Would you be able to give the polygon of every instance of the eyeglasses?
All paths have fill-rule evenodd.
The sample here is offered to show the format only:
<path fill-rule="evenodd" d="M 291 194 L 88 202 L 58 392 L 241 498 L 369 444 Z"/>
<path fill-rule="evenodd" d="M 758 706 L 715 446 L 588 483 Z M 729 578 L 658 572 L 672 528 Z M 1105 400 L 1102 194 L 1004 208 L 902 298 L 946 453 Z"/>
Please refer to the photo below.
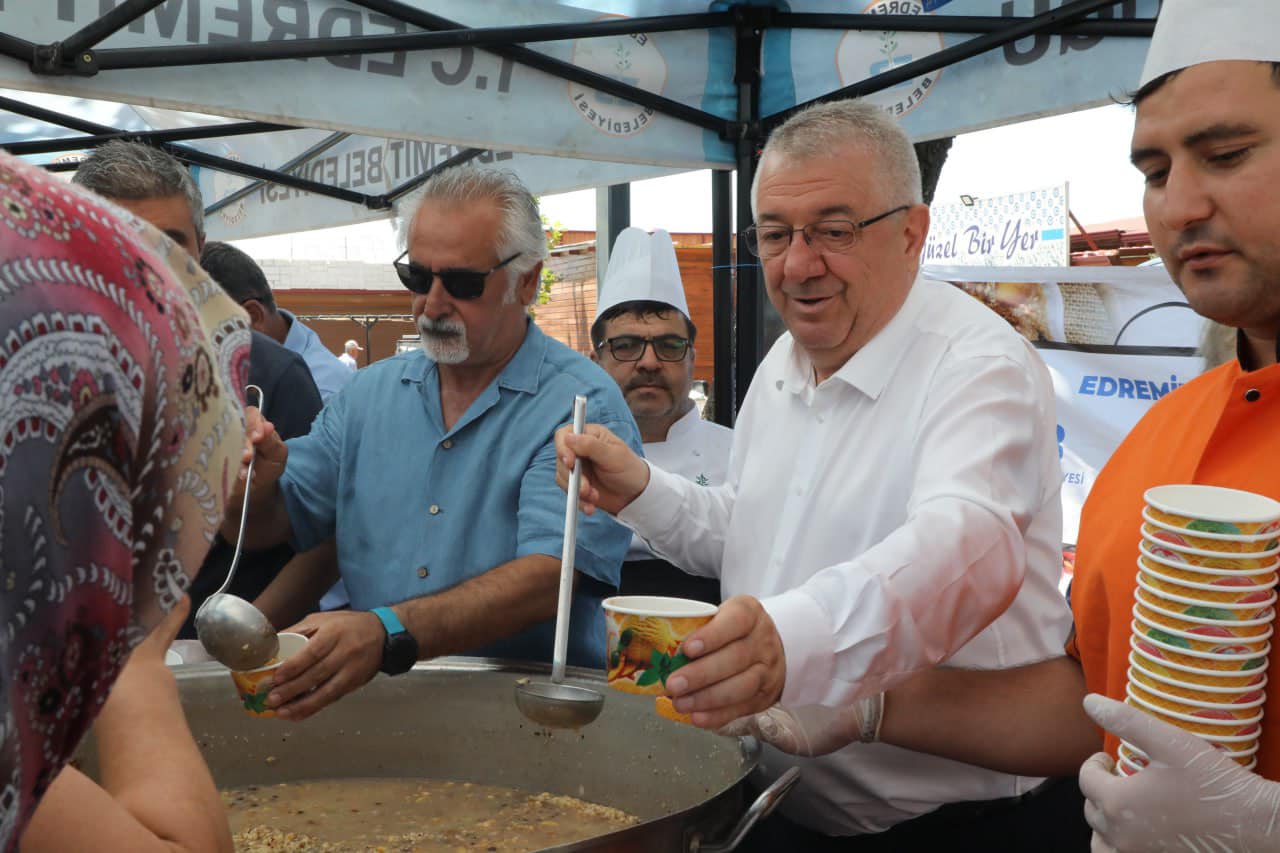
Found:
<path fill-rule="evenodd" d="M 597 351 L 608 348 L 613 358 L 620 362 L 635 362 L 641 360 L 646 348 L 651 345 L 658 360 L 666 362 L 677 362 L 682 360 L 688 352 L 691 343 L 688 338 L 673 334 L 650 337 L 631 335 L 622 335 L 606 339 L 597 347 Z"/>
<path fill-rule="evenodd" d="M 827 219 L 812 223 L 800 228 L 792 228 L 782 225 L 753 225 L 744 231 L 748 249 L 756 257 L 767 260 L 780 256 L 789 249 L 795 232 L 801 232 L 807 244 L 819 251 L 838 254 L 850 251 L 857 242 L 862 230 L 892 215 L 909 209 L 910 205 L 902 205 L 860 222 L 841 219 Z"/>
<path fill-rule="evenodd" d="M 523 253 L 517 252 L 486 271 L 463 269 L 447 269 L 435 271 L 414 262 L 401 260 L 408 255 L 407 249 L 393 264 L 396 271 L 403 285 L 412 292 L 421 295 L 426 295 L 430 292 L 434 279 L 438 277 L 449 295 L 460 300 L 473 300 L 479 298 L 483 293 L 488 276 L 507 265 Z"/>

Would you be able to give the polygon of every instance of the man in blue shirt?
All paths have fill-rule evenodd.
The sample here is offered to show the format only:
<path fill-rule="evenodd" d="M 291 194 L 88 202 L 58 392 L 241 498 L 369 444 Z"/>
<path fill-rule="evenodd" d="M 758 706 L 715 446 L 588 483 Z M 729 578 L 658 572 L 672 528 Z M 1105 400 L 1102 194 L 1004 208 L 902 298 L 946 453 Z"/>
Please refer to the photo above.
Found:
<path fill-rule="evenodd" d="M 323 401 L 327 401 L 351 379 L 351 371 L 326 348 L 316 332 L 301 322 L 290 312 L 277 306 L 272 289 L 261 267 L 247 254 L 231 245 L 220 242 L 207 242 L 204 247 L 200 262 L 206 269 L 215 268 L 219 273 L 215 278 L 249 314 L 252 328 L 267 335 L 287 349 L 299 354 L 306 363 Z"/>
<path fill-rule="evenodd" d="M 616 383 L 595 364 L 544 335 L 529 317 L 546 251 L 537 202 L 512 174 L 458 167 L 426 183 L 402 226 L 408 248 L 396 269 L 408 289 L 424 349 L 399 355 L 360 370 L 317 418 L 309 435 L 283 444 L 252 409 L 249 434 L 257 450 L 247 544 L 253 547 L 287 539 L 302 551 L 336 535 L 341 573 L 351 597 L 352 611 L 311 614 L 294 628 L 312 636 L 306 650 L 283 664 L 267 703 L 286 719 L 302 719 L 370 680 L 379 669 L 395 675 L 417 660 L 455 653 L 550 660 L 566 497 L 555 483 L 554 431 L 570 419 L 574 395 L 587 395 L 589 420 L 607 422 L 638 452 L 639 432 Z M 614 589 L 631 533 L 601 513 L 579 521 L 575 563 L 577 573 L 568 661 L 603 667 L 604 635 L 598 601 Z"/>

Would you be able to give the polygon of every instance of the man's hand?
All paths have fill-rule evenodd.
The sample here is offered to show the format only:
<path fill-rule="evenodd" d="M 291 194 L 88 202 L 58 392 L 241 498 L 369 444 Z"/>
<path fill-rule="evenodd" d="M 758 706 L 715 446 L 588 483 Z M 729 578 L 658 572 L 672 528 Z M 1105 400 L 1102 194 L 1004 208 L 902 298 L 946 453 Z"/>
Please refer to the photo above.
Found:
<path fill-rule="evenodd" d="M 669 678 L 666 685 L 677 711 L 691 714 L 694 726 L 715 730 L 740 717 L 764 711 L 779 700 L 785 682 L 786 666 L 781 639 L 772 620 L 757 599 L 747 596 L 736 596 L 723 603 L 710 622 L 690 635 L 682 645 L 682 650 L 692 661 Z"/>
<path fill-rule="evenodd" d="M 362 610 L 312 614 L 288 631 L 305 635 L 310 639 L 302 651 L 282 663 L 276 672 L 275 684 L 266 702 L 282 719 L 303 720 L 371 680 L 378 673 L 386 632 L 376 615 Z"/>
<path fill-rule="evenodd" d="M 836 708 L 820 705 L 812 705 L 789 709 L 781 705 L 775 705 L 760 713 L 742 717 L 719 729 L 717 733 L 727 736 L 750 735 L 788 754 L 811 757 L 829 754 L 857 742 L 875 742 L 879 735 L 879 723 L 883 712 L 884 693 L 862 699 L 846 707 Z"/>
<path fill-rule="evenodd" d="M 1080 768 L 1080 787 L 1086 798 L 1085 817 L 1094 831 L 1092 850 L 1097 853 L 1161 850 L 1231 851 L 1243 853 L 1277 849 L 1280 844 L 1280 785 L 1249 772 L 1202 739 L 1132 707 L 1092 693 L 1084 699 L 1085 710 L 1095 722 L 1147 754 L 1153 763 L 1130 778 L 1113 775 L 1114 762 L 1104 752 L 1094 755 Z"/>
<path fill-rule="evenodd" d="M 587 424 L 582 435 L 574 435 L 571 426 L 564 426 L 557 431 L 555 439 L 557 458 L 556 479 L 562 489 L 567 489 L 570 473 L 575 460 L 581 459 L 583 464 L 579 497 L 582 512 L 592 514 L 597 506 L 611 514 L 616 514 L 642 493 L 650 480 L 648 465 L 625 443 L 604 426 L 597 424 Z"/>

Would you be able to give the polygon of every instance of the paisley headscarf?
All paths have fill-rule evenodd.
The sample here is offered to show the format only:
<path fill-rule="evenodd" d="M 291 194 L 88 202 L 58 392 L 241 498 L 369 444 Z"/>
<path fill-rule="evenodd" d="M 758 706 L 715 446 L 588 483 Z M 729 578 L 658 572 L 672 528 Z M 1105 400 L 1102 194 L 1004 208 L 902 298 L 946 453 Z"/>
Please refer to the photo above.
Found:
<path fill-rule="evenodd" d="M 209 548 L 237 469 L 244 433 L 241 394 L 247 376 L 249 333 L 246 316 L 183 250 L 155 229 L 109 203 L 40 170 L 0 153 L 0 850 L 12 851 L 41 797 L 93 722 L 129 651 L 181 598 Z"/>

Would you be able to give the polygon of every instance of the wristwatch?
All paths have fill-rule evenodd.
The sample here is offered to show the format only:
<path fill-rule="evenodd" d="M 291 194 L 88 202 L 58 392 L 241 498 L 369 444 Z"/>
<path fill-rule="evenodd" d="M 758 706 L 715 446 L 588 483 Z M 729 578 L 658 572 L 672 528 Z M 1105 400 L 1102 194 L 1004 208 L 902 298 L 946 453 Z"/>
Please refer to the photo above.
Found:
<path fill-rule="evenodd" d="M 406 630 L 394 612 L 388 607 L 378 607 L 371 611 L 381 621 L 386 633 L 384 641 L 380 671 L 390 675 L 397 675 L 408 671 L 416 663 L 418 656 L 418 644 L 412 634 Z"/>

